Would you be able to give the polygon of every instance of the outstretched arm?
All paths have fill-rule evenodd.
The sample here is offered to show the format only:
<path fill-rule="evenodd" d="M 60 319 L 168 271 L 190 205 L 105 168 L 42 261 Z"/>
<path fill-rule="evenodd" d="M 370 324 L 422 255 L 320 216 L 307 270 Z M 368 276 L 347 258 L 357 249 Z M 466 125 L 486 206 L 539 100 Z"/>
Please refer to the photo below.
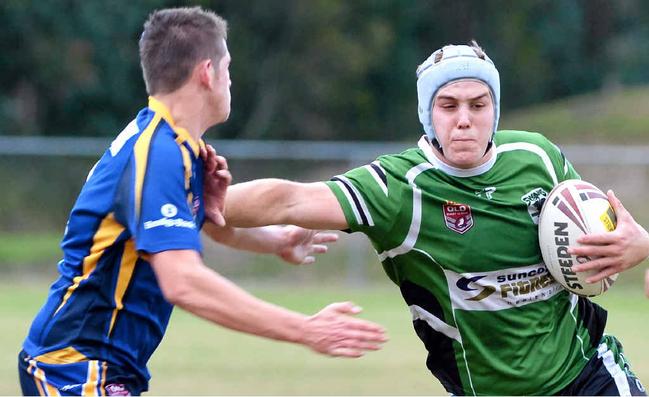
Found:
<path fill-rule="evenodd" d="M 328 248 L 326 244 L 337 241 L 338 235 L 334 233 L 322 232 L 291 225 L 283 226 L 269 226 L 254 228 L 236 228 L 228 226 L 219 227 L 211 223 L 206 223 L 202 230 L 215 241 L 236 249 L 268 254 L 275 254 L 287 262 L 294 264 L 309 264 L 315 261 L 313 254 L 327 253 Z"/>
<path fill-rule="evenodd" d="M 351 317 L 362 310 L 350 302 L 331 304 L 312 316 L 306 316 L 255 298 L 231 282 L 205 266 L 197 252 L 190 250 L 177 250 L 158 253 L 151 256 L 150 261 L 163 294 L 168 301 L 198 316 L 231 329 L 272 339 L 302 344 L 319 353 L 335 356 L 352 357 L 362 356 L 365 351 L 378 350 L 382 342 L 386 340 L 383 329 L 378 324 Z"/>
<path fill-rule="evenodd" d="M 580 272 L 595 269 L 599 272 L 588 278 L 587 282 L 596 282 L 614 274 L 625 270 L 639 264 L 649 256 L 649 233 L 640 225 L 634 219 L 610 189 L 607 194 L 610 202 L 617 216 L 617 227 L 613 232 L 584 235 L 576 241 L 583 246 L 570 248 L 569 252 L 574 255 L 600 258 L 574 266 L 573 270 Z"/>
<path fill-rule="evenodd" d="M 300 183 L 279 179 L 261 179 L 230 186 L 225 202 L 225 215 L 228 225 L 240 227 L 250 227 L 279 224 L 289 224 L 296 225 L 309 229 L 342 230 L 347 229 L 348 225 L 341 207 L 335 195 L 326 184 L 321 182 L 311 183 Z"/>

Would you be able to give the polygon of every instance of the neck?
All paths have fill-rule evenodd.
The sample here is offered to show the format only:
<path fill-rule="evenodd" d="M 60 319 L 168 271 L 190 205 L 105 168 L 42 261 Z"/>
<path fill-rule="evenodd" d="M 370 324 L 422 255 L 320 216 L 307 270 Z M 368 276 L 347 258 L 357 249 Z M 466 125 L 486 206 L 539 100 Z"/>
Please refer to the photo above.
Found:
<path fill-rule="evenodd" d="M 194 92 L 186 86 L 185 86 L 171 93 L 159 95 L 154 95 L 154 98 L 159 101 L 167 107 L 174 122 L 174 126 L 186 129 L 194 140 L 198 142 L 211 125 L 206 119 L 205 115 L 206 113 L 204 109 L 205 104 L 201 102 L 199 93 Z"/>

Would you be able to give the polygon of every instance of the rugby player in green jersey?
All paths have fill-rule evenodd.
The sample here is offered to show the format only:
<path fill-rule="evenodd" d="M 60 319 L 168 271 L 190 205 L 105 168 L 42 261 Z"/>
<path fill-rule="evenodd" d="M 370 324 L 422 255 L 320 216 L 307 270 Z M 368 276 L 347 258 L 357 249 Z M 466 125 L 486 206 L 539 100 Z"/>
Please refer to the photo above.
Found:
<path fill-rule="evenodd" d="M 567 292 L 548 273 L 538 248 L 537 227 L 540 209 L 548 192 L 561 181 L 580 177 L 557 147 L 540 134 L 520 131 L 496 131 L 500 112 L 500 87 L 498 69 L 475 41 L 469 45 L 447 46 L 434 52 L 417 70 L 419 117 L 425 132 L 415 147 L 398 154 L 380 156 L 376 161 L 337 176 L 325 183 L 298 183 L 277 179 L 263 179 L 231 186 L 226 197 L 226 219 L 229 225 L 248 227 L 272 224 L 294 224 L 313 229 L 333 229 L 364 233 L 369 237 L 389 278 L 398 286 L 412 315 L 414 328 L 428 351 L 427 366 L 449 392 L 458 395 L 596 395 L 600 394 L 645 395 L 644 387 L 631 371 L 618 341 L 605 333 L 606 311 L 589 300 Z M 579 267 L 599 269 L 593 281 L 635 266 L 649 255 L 649 234 L 632 218 L 612 192 L 608 193 L 619 220 L 615 232 L 582 237 L 580 248 L 571 248 L 574 254 L 602 257 Z"/>

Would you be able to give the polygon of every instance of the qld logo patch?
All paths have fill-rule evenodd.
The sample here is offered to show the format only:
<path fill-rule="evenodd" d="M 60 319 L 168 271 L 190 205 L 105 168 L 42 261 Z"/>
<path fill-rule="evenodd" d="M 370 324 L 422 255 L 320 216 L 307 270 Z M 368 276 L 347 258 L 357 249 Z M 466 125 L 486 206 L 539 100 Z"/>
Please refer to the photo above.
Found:
<path fill-rule="evenodd" d="M 449 201 L 443 205 L 443 211 L 445 223 L 448 228 L 456 233 L 463 234 L 469 230 L 474 224 L 470 206 Z"/>

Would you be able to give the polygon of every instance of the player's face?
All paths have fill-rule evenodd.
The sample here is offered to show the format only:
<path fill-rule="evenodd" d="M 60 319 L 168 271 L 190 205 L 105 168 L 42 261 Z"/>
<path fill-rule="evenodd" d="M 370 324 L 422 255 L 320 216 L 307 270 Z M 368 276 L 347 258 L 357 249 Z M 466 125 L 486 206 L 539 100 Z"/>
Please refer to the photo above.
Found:
<path fill-rule="evenodd" d="M 459 168 L 472 168 L 480 165 L 488 160 L 488 156 L 484 155 L 491 136 L 494 120 L 494 108 L 488 85 L 476 80 L 461 80 L 447 85 L 439 90 L 432 105 L 432 122 L 437 138 L 443 149 L 443 155 L 441 159 L 450 165 Z"/>
<path fill-rule="evenodd" d="M 216 119 L 216 123 L 221 123 L 227 120 L 230 114 L 231 108 L 231 91 L 230 93 L 231 82 L 229 68 L 231 58 L 226 44 L 224 40 L 223 45 L 225 49 L 225 54 L 217 63 L 213 65 L 215 75 L 214 84 L 214 110 Z"/>

